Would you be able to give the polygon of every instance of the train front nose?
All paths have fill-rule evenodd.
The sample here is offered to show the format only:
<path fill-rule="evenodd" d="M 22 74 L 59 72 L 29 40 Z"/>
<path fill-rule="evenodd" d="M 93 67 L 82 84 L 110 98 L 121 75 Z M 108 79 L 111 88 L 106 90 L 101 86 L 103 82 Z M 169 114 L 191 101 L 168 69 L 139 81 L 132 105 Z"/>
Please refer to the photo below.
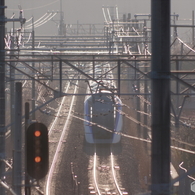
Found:
<path fill-rule="evenodd" d="M 92 122 L 96 124 L 92 127 L 93 137 L 96 141 L 98 139 L 107 140 L 112 139 L 113 135 L 112 131 L 114 130 L 114 111 L 113 102 L 106 96 L 102 96 L 102 97 L 98 99 L 96 97 L 94 102 L 92 105 Z"/>

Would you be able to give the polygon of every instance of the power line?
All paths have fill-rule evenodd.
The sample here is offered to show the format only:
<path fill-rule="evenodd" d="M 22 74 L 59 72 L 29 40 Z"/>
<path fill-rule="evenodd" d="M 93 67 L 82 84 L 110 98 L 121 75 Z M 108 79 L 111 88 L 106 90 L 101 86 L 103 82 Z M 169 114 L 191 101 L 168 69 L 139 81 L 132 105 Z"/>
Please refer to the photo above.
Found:
<path fill-rule="evenodd" d="M 26 11 L 29 10 L 27 11 L 32 10 L 38 9 L 49 6 L 53 4 L 54 4 L 60 0 L 56 0 L 56 1 L 49 3 L 48 4 L 37 7 L 33 8 L 30 8 L 22 9 Z M 15 11 L 19 9 L 17 9 L 5 9 L 9 11 Z"/>

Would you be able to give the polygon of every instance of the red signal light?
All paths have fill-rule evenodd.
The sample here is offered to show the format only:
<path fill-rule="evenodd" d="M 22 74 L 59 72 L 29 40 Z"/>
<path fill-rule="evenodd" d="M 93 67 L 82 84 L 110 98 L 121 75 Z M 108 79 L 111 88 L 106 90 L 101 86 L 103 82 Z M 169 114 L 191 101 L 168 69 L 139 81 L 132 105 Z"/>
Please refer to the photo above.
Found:
<path fill-rule="evenodd" d="M 41 132 L 38 130 L 37 129 L 34 133 L 34 134 L 36 137 L 40 137 L 41 136 Z"/>
<path fill-rule="evenodd" d="M 37 163 L 41 162 L 41 157 L 40 156 L 36 156 L 34 160 L 35 160 L 36 164 Z"/>

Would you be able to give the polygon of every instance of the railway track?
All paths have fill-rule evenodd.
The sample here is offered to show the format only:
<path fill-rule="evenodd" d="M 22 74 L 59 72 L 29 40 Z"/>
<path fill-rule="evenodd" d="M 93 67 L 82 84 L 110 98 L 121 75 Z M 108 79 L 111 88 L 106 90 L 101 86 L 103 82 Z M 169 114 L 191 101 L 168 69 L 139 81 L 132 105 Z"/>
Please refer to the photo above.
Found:
<path fill-rule="evenodd" d="M 52 194 L 52 184 L 53 178 L 54 178 L 57 171 L 57 163 L 59 160 L 61 152 L 63 146 L 66 142 L 66 137 L 68 129 L 70 122 L 71 113 L 73 109 L 75 100 L 75 96 L 64 96 L 61 100 L 60 105 L 56 114 L 55 119 L 52 123 L 49 128 L 49 139 L 50 145 L 49 143 L 50 151 L 50 166 L 49 170 L 48 175 L 45 181 L 45 188 L 44 190 L 46 195 L 48 195 Z M 75 85 L 72 87 L 69 82 L 66 87 L 65 93 L 71 92 L 72 93 L 76 93 L 77 89 L 77 86 Z"/>
<path fill-rule="evenodd" d="M 103 145 L 105 146 L 99 146 L 101 147 L 94 146 L 94 151 L 93 160 L 91 160 L 91 164 L 89 165 L 93 168 L 89 169 L 92 171 L 89 171 L 91 176 L 90 177 L 92 182 L 90 183 L 89 188 L 89 193 L 98 195 L 109 194 L 116 195 L 114 194 L 121 195 L 128 194 L 128 192 L 125 192 L 125 189 L 121 187 L 121 184 L 119 172 L 120 168 L 116 165 L 116 161 L 115 157 L 112 152 L 112 147 L 108 145 Z"/>

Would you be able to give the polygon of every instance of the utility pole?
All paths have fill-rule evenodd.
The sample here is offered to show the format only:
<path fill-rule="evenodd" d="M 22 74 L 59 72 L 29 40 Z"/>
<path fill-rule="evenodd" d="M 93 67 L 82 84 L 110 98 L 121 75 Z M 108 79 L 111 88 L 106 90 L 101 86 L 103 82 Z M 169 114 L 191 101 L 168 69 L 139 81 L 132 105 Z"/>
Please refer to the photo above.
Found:
<path fill-rule="evenodd" d="M 15 104 L 15 69 L 13 68 L 15 64 L 15 62 L 11 62 L 9 63 L 13 66 L 10 67 L 10 103 L 11 101 L 10 108 L 10 121 L 12 125 L 11 126 L 11 142 L 12 146 L 11 147 L 13 151 L 14 148 L 14 144 L 13 146 L 14 140 L 13 134 L 15 125 L 14 124 L 14 120 Z M 11 43 L 10 50 L 11 48 L 10 55 L 11 53 L 10 59 L 14 59 L 15 51 L 14 53 L 15 45 L 15 23 L 13 20 L 13 32 L 10 33 L 11 39 Z"/>
<path fill-rule="evenodd" d="M 152 195 L 166 195 L 170 194 L 170 0 L 151 0 L 152 20 L 152 69 L 151 73 L 152 87 L 152 159 L 151 166 L 152 185 L 151 187 Z"/>
<path fill-rule="evenodd" d="M 4 40 L 5 34 L 5 4 L 4 0 L 0 0 L 0 179 L 4 178 L 5 170 L 5 165 L 3 161 L 4 158 L 5 160 L 5 44 Z M 1 195 L 5 195 L 5 191 L 1 184 L 0 187 L 0 189 Z"/>
<path fill-rule="evenodd" d="M 32 110 L 36 109 L 35 108 L 35 80 L 33 79 L 32 82 Z M 32 19 L 32 50 L 36 49 L 35 48 L 35 37 L 34 22 L 34 16 Z M 33 112 L 32 115 L 32 120 L 35 120 L 35 112 Z M 35 68 L 35 64 L 36 63 L 32 62 L 32 67 Z M 33 70 L 33 78 L 34 78 L 35 77 L 35 73 Z M 34 58 L 34 52 L 32 52 L 32 58 Z"/>
<path fill-rule="evenodd" d="M 60 17 L 59 30 L 59 35 L 64 35 L 64 25 L 65 27 L 64 22 L 64 14 L 62 10 L 62 0 L 60 0 Z"/>

